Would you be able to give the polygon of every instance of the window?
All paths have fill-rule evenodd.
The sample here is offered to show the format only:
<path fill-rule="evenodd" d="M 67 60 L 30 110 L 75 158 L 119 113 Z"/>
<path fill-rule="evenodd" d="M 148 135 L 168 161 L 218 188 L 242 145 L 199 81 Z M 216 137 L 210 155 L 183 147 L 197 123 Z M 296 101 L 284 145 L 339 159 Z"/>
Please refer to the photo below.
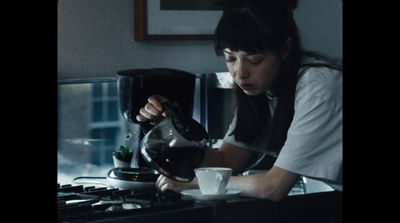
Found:
<path fill-rule="evenodd" d="M 128 124 L 122 116 L 119 109 L 117 86 L 115 80 L 81 83 L 60 83 L 58 90 L 58 180 L 59 184 L 68 184 L 72 182 L 75 177 L 84 176 L 106 176 L 107 172 L 113 167 L 112 154 L 120 145 L 124 144 L 124 135 L 128 128 Z"/>

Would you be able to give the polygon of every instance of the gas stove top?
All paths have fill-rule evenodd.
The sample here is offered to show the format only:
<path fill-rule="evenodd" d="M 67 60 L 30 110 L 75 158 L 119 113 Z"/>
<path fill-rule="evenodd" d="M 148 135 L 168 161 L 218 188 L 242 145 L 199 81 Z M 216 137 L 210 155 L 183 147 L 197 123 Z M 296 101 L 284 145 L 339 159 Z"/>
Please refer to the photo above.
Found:
<path fill-rule="evenodd" d="M 193 206 L 194 201 L 181 199 L 179 194 L 171 191 L 162 193 L 158 192 L 154 189 L 143 190 L 139 191 L 114 188 L 77 185 L 68 184 L 64 185 L 58 184 L 58 222 L 90 222 L 92 221 L 125 216 L 142 214 L 164 210 L 168 210 L 181 207 L 188 207 Z"/>

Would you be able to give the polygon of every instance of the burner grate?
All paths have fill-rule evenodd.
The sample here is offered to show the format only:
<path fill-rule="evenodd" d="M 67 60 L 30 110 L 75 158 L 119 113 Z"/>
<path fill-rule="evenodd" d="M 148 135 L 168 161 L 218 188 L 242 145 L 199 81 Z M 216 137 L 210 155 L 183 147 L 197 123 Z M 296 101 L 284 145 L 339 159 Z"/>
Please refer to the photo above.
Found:
<path fill-rule="evenodd" d="M 154 189 L 143 191 L 138 191 L 114 188 L 73 185 L 68 184 L 66 185 L 58 185 L 58 222 L 82 222 L 120 216 L 124 216 L 137 214 L 148 213 L 153 211 L 162 210 L 193 205 L 194 202 L 190 200 L 182 200 L 179 194 L 170 191 L 163 193 L 159 193 Z"/>

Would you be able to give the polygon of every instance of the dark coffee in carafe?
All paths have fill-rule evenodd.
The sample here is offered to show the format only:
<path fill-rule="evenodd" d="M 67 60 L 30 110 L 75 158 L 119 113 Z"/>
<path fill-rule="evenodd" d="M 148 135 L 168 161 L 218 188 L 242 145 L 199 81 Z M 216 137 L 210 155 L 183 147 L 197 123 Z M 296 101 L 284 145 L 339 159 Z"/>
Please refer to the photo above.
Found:
<path fill-rule="evenodd" d="M 205 152 L 205 150 L 198 147 L 155 147 L 153 148 L 147 148 L 147 153 L 150 157 L 154 164 L 158 166 L 157 169 L 162 171 L 165 176 L 172 178 L 176 178 L 181 181 L 188 181 L 194 178 L 195 174 L 194 169 L 198 167 L 202 164 Z"/>
<path fill-rule="evenodd" d="M 161 121 L 144 136 L 141 145 L 141 151 L 143 156 L 147 162 L 162 174 L 170 178 L 180 181 L 189 181 L 193 179 L 195 174 L 194 169 L 201 166 L 204 156 L 208 135 L 204 128 L 195 120 L 184 115 L 180 108 L 176 103 L 170 102 L 163 103 L 163 108 L 168 112 L 169 116 L 165 118 Z"/>

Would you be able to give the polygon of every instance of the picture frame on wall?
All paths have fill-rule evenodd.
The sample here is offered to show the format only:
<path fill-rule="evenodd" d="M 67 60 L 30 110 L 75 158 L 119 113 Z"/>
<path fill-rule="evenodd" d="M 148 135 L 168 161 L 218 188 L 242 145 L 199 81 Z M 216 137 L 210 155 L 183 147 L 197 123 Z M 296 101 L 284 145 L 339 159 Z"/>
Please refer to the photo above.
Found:
<path fill-rule="evenodd" d="M 134 40 L 137 41 L 160 40 L 212 40 L 214 31 L 222 14 L 223 3 L 227 0 L 193 0 L 189 1 L 175 0 L 134 0 Z"/>

